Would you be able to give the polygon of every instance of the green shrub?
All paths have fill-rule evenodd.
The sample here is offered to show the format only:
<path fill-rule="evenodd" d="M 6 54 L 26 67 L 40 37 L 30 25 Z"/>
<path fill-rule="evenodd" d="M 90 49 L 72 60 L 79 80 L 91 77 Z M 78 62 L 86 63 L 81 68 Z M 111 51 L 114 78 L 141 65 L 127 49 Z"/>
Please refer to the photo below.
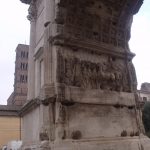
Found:
<path fill-rule="evenodd" d="M 144 106 L 142 118 L 145 129 L 146 134 L 149 138 L 150 136 L 150 102 L 146 102 Z"/>

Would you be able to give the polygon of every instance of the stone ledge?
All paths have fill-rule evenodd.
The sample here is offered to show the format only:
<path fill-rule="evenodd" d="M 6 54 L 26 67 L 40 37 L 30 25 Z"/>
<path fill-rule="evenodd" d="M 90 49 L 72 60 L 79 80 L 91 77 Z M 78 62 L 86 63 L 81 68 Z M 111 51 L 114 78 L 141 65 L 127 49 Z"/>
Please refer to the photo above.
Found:
<path fill-rule="evenodd" d="M 147 137 L 143 138 L 137 137 L 133 138 L 108 138 L 110 139 L 102 138 L 94 139 L 88 140 L 88 139 L 76 141 L 66 140 L 68 141 L 57 141 L 51 144 L 52 149 L 63 150 L 76 150 L 74 149 L 83 150 L 97 150 L 95 149 L 104 150 L 149 150 L 149 146 L 148 144 L 150 141 Z"/>
<path fill-rule="evenodd" d="M 50 104 L 48 103 L 54 103 L 56 101 L 56 97 L 54 96 L 55 97 L 50 97 L 42 100 L 37 98 L 30 100 L 22 107 L 19 113 L 20 116 L 22 116 L 34 109 L 42 104 L 46 106 Z"/>
<path fill-rule="evenodd" d="M 73 103 L 83 103 L 90 104 L 107 105 L 113 105 L 117 107 L 118 106 L 136 106 L 135 97 L 134 93 L 120 92 L 110 91 L 106 90 L 94 89 L 84 89 L 75 87 L 71 87 L 67 86 L 65 88 L 64 86 L 65 96 L 65 100 L 63 101 L 67 101 Z"/>

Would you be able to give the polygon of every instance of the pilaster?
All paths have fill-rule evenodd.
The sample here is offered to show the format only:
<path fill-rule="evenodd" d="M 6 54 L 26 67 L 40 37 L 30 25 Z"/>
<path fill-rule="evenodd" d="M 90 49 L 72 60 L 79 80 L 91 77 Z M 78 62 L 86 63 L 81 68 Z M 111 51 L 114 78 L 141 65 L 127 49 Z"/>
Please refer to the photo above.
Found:
<path fill-rule="evenodd" d="M 35 3 L 33 0 L 31 3 L 28 11 L 29 15 L 27 17 L 29 20 L 31 25 L 30 26 L 30 42 L 29 51 L 28 66 L 29 66 L 28 69 L 28 91 L 27 100 L 31 100 L 31 99 L 35 98 L 35 68 L 34 53 L 36 45 L 36 8 Z"/>

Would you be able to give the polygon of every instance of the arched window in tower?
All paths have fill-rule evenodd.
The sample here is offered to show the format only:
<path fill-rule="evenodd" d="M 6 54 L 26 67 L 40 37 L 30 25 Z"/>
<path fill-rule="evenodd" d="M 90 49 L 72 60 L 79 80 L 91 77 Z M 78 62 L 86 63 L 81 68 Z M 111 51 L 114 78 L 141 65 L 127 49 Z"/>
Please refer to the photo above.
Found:
<path fill-rule="evenodd" d="M 23 56 L 23 52 L 21 50 L 21 59 Z"/>
<path fill-rule="evenodd" d="M 42 59 L 40 62 L 40 86 L 41 88 L 44 84 L 44 64 Z"/>
<path fill-rule="evenodd" d="M 28 51 L 26 54 L 26 58 L 28 59 Z"/>
<path fill-rule="evenodd" d="M 27 71 L 28 69 L 28 64 L 26 62 L 26 67 L 25 67 Z"/>
<path fill-rule="evenodd" d="M 23 76 L 21 75 L 20 75 L 20 80 L 21 84 L 23 80 Z"/>
<path fill-rule="evenodd" d="M 22 70 L 22 62 L 20 65 L 20 69 Z"/>
<path fill-rule="evenodd" d="M 28 79 L 27 78 L 27 74 L 25 77 L 25 80 L 26 84 Z"/>

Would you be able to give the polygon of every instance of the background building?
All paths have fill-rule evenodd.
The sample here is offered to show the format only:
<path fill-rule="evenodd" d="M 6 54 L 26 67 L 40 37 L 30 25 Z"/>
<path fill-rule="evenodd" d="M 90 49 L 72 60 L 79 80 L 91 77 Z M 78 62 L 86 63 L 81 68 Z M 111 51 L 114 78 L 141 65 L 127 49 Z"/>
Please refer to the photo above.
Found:
<path fill-rule="evenodd" d="M 18 112 L 20 109 L 20 107 L 18 106 L 14 106 L 0 105 L 0 149 L 10 141 L 15 140 L 20 140 L 21 138 L 21 119 L 18 114 Z"/>
<path fill-rule="evenodd" d="M 27 94 L 27 81 L 28 75 L 27 77 L 28 71 L 28 53 L 29 47 L 28 45 L 20 44 L 19 44 L 16 49 L 16 59 L 15 64 L 14 83 L 14 90 L 7 100 L 7 105 L 0 105 L 0 149 L 9 142 L 12 141 L 16 141 L 21 140 L 21 131 L 22 133 L 21 126 L 21 118 L 18 113 L 22 105 L 26 102 Z"/>
<path fill-rule="evenodd" d="M 141 106 L 142 106 L 148 101 L 150 101 L 150 83 L 144 82 L 146 83 L 142 83 L 141 88 L 142 89 L 138 90 L 139 100 Z"/>
<path fill-rule="evenodd" d="M 16 59 L 15 63 L 14 86 L 14 90 L 13 92 L 8 99 L 7 102 L 8 105 L 23 105 L 25 103 L 27 96 L 27 85 L 28 75 L 27 77 L 28 71 L 28 53 L 29 47 L 28 45 L 20 44 L 19 44 L 16 49 Z"/>

